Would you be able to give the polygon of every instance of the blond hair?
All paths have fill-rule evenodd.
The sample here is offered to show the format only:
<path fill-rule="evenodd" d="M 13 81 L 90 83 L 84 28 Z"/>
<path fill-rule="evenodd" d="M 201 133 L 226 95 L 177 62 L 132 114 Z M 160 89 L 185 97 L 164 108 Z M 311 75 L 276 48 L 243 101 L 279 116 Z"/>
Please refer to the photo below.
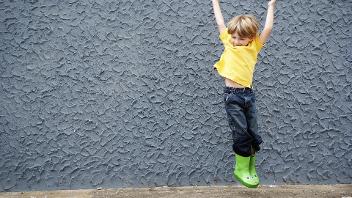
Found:
<path fill-rule="evenodd" d="M 240 37 L 247 38 L 253 38 L 257 36 L 259 28 L 259 24 L 256 18 L 252 15 L 238 15 L 240 16 L 236 16 L 229 21 L 227 25 L 228 25 L 228 33 L 231 34 L 235 33 L 236 32 Z"/>

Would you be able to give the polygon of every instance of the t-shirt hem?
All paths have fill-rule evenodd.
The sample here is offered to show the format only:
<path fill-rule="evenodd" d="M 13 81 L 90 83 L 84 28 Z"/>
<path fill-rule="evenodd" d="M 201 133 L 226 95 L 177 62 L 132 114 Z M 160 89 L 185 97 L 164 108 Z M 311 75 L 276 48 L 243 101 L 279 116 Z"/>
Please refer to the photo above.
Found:
<path fill-rule="evenodd" d="M 252 85 L 252 83 L 248 83 L 248 81 L 244 81 L 238 78 L 235 78 L 238 76 L 228 76 L 224 74 L 223 74 L 215 68 L 218 72 L 218 73 L 221 77 L 226 78 L 235 82 L 245 87 L 251 87 Z"/>

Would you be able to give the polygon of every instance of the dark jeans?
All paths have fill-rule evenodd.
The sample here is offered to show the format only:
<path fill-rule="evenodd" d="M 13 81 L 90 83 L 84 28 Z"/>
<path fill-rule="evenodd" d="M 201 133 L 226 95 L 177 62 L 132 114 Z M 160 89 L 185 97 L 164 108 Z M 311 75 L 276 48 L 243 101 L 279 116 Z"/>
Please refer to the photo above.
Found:
<path fill-rule="evenodd" d="M 246 88 L 247 89 L 225 87 L 224 92 L 225 110 L 226 110 L 230 128 L 232 132 L 233 140 L 233 151 L 237 154 L 247 157 L 251 155 L 255 152 L 261 150 L 259 145 L 263 142 L 262 139 L 258 133 L 258 129 L 256 112 L 255 99 L 255 95 L 252 89 Z"/>

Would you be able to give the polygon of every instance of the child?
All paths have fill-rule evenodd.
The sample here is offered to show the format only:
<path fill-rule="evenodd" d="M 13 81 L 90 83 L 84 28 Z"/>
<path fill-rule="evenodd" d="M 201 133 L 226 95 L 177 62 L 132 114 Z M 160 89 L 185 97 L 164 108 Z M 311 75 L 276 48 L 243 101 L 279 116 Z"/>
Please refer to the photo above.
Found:
<path fill-rule="evenodd" d="M 259 25 L 254 16 L 248 15 L 239 15 L 230 20 L 226 28 L 219 4 L 219 0 L 212 0 L 214 13 L 221 40 L 224 46 L 224 51 L 219 60 L 214 66 L 220 76 L 224 77 L 225 82 L 224 97 L 226 110 L 230 128 L 232 132 L 233 142 L 233 150 L 235 154 L 235 166 L 234 175 L 237 180 L 244 185 L 251 188 L 256 188 L 259 184 L 259 179 L 256 173 L 255 164 L 256 159 L 255 152 L 259 151 L 262 139 L 258 133 L 257 120 L 255 102 L 255 96 L 252 87 L 252 82 L 255 65 L 257 61 L 257 56 L 270 34 L 273 26 L 273 22 L 275 5 L 276 0 L 270 0 L 268 3 L 267 15 L 264 28 L 260 35 L 258 33 Z"/>

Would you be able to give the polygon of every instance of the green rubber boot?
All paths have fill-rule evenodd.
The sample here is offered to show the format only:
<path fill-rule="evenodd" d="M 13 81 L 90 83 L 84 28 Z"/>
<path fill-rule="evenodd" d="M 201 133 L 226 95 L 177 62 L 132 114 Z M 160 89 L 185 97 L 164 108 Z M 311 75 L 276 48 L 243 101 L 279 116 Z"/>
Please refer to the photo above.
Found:
<path fill-rule="evenodd" d="M 259 178 L 256 172 L 256 156 L 251 156 L 250 158 L 249 171 L 250 175 L 252 178 L 255 184 L 258 186 L 260 182 L 259 179 Z"/>
<path fill-rule="evenodd" d="M 235 159 L 236 161 L 234 173 L 234 177 L 243 185 L 249 188 L 256 188 L 258 185 L 252 178 L 249 172 L 250 157 L 244 157 L 237 154 L 235 154 Z"/>

